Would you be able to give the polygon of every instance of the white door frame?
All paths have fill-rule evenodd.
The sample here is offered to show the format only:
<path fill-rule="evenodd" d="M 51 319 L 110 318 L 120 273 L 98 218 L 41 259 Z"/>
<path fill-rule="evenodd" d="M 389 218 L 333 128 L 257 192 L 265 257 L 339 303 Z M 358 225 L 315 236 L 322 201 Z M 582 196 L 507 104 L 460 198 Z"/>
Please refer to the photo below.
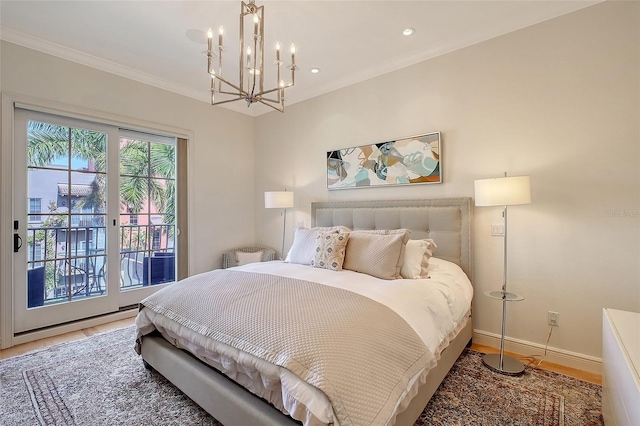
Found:
<path fill-rule="evenodd" d="M 193 131 L 168 125 L 90 109 L 3 91 L 1 95 L 0 112 L 2 125 L 1 129 L 0 154 L 0 200 L 13 200 L 13 158 L 14 112 L 15 106 L 19 107 L 68 117 L 114 125 L 150 133 L 159 132 L 194 142 Z M 25 335 L 16 340 L 14 336 L 13 307 L 13 244 L 12 217 L 13 205 L 8 202 L 0 202 L 0 349 L 8 348 L 16 344 L 40 338 L 81 329 L 86 322 L 80 322 L 51 330 L 46 333 L 34 333 L 33 337 Z M 193 216 L 193 198 L 189 198 L 188 217 L 190 223 Z M 187 161 L 189 163 L 195 154 L 194 144 L 191 144 Z M 193 257 L 188 260 L 189 270 L 194 270 L 195 262 Z M 193 182 L 192 171 L 187 171 L 187 182 Z M 194 239 L 189 237 L 189 250 L 193 252 Z M 92 319 L 90 326 L 95 326 L 98 319 Z M 104 322 L 112 321 L 111 317 L 105 317 Z"/>

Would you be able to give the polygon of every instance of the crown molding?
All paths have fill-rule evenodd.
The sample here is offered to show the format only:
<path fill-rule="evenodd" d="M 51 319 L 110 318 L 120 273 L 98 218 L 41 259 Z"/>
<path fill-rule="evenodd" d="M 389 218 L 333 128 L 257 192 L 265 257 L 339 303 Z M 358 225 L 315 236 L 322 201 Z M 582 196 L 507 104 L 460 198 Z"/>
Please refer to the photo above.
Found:
<path fill-rule="evenodd" d="M 207 103 L 210 101 L 208 92 L 204 90 L 196 90 L 192 88 L 177 84 L 150 74 L 139 71 L 111 61 L 107 60 L 36 37 L 4 27 L 0 26 L 0 39 L 27 48 L 47 54 L 122 77 L 155 87 Z"/>

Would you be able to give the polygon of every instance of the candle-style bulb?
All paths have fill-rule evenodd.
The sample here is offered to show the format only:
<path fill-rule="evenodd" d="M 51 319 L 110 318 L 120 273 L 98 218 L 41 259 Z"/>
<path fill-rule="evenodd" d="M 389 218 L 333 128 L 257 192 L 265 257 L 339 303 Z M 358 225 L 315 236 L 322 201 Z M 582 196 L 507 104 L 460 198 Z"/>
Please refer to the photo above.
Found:
<path fill-rule="evenodd" d="M 221 46 L 223 45 L 223 35 L 224 33 L 223 26 L 220 26 L 219 30 L 218 45 Z"/>
<path fill-rule="evenodd" d="M 276 50 L 279 51 L 280 49 L 280 45 L 278 41 L 276 44 Z"/>
<path fill-rule="evenodd" d="M 212 29 L 210 28 L 209 27 L 207 35 L 208 39 L 212 39 L 213 35 Z"/>
<path fill-rule="evenodd" d="M 296 49 L 294 44 L 292 44 L 291 47 L 291 54 L 295 54 L 296 53 Z"/>
<path fill-rule="evenodd" d="M 219 35 L 223 35 L 224 33 L 224 31 L 223 26 L 220 26 L 219 31 Z"/>
<path fill-rule="evenodd" d="M 281 78 L 280 83 L 280 88 L 284 88 L 284 82 Z"/>

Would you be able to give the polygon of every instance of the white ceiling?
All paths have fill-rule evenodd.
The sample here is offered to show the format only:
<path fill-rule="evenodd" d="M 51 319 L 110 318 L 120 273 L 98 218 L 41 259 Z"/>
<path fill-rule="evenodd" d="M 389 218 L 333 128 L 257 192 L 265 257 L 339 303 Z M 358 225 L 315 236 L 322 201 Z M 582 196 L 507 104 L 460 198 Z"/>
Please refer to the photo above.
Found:
<path fill-rule="evenodd" d="M 298 69 L 295 86 L 286 91 L 287 105 L 307 99 L 458 49 L 595 4 L 601 0 L 463 1 L 291 1 L 257 0 L 256 4 L 265 6 L 265 52 L 278 41 L 287 48 L 292 41 L 296 44 Z M 206 73 L 206 59 L 202 53 L 206 48 L 204 34 L 209 27 L 216 29 L 223 24 L 225 29 L 225 78 L 237 81 L 239 1 L 28 1 L 0 0 L 0 37 L 5 40 L 208 102 L 210 78 Z M 249 109 L 244 102 L 233 102 L 229 108 L 254 116 L 270 111 L 268 107 L 253 104 Z M 412 37 L 402 36 L 402 30 L 408 27 L 416 28 Z M 311 74 L 309 70 L 314 67 L 321 68 L 320 74 Z M 193 41 L 193 34 L 203 36 L 200 42 Z M 288 49 L 282 52 L 288 65 Z"/>

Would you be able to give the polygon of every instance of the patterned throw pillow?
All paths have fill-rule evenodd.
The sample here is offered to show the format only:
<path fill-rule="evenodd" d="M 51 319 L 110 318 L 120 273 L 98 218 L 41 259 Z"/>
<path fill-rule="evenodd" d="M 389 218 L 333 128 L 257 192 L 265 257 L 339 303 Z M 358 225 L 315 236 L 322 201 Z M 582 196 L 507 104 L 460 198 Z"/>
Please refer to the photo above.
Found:
<path fill-rule="evenodd" d="M 286 262 L 307 265 L 311 265 L 315 255 L 316 239 L 321 232 L 330 232 L 334 233 L 343 232 L 348 232 L 349 228 L 342 226 L 337 226 L 333 227 L 295 228 L 293 244 L 287 256 Z"/>
<path fill-rule="evenodd" d="M 315 253 L 312 263 L 313 267 L 338 271 L 342 270 L 346 249 L 347 243 L 349 239 L 349 232 L 343 232 L 339 233 L 331 232 L 321 232 L 317 235 Z"/>

